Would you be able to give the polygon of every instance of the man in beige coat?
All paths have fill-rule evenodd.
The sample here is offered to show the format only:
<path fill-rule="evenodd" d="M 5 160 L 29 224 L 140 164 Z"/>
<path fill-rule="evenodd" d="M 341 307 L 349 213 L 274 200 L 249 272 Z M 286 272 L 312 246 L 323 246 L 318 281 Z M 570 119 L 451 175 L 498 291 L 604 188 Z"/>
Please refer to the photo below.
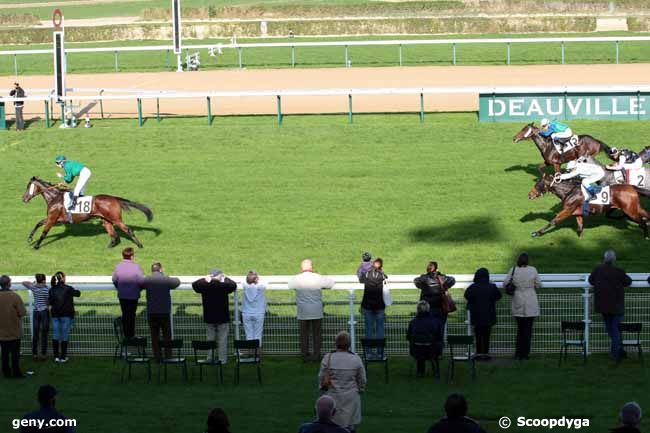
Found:
<path fill-rule="evenodd" d="M 26 314 L 26 310 L 23 302 L 19 295 L 10 290 L 11 286 L 11 279 L 5 274 L 0 277 L 0 345 L 2 364 L 2 370 L 5 378 L 22 378 L 24 377 L 20 369 L 19 363 L 20 353 L 20 345 L 22 333 L 22 319 Z"/>

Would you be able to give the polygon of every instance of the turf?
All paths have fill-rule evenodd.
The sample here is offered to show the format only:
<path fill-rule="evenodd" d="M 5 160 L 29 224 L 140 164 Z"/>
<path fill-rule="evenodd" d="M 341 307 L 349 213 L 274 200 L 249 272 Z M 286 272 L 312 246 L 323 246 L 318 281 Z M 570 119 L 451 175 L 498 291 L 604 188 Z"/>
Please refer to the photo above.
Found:
<path fill-rule="evenodd" d="M 171 70 L 175 68 L 175 55 L 165 51 L 119 53 L 117 57 L 117 70 L 122 72 Z M 539 64 L 561 64 L 561 43 L 541 43 L 511 44 L 511 65 Z M 480 44 L 458 45 L 456 49 L 456 63 L 462 65 L 506 65 L 507 49 L 505 44 Z M 566 43 L 565 48 L 565 63 L 570 64 L 616 63 L 615 43 Z M 402 47 L 402 58 L 404 66 L 432 65 L 453 65 L 452 44 L 431 46 L 423 45 Z M 340 67 L 345 64 L 344 47 L 300 47 L 295 50 L 295 67 L 305 68 L 322 67 Z M 52 74 L 52 59 L 50 54 L 19 55 L 14 65 L 14 56 L 0 55 L 0 75 L 14 75 L 17 66 L 18 75 Z M 242 51 L 242 66 L 248 68 L 292 68 L 291 48 L 249 48 Z M 395 66 L 399 64 L 399 46 L 369 46 L 365 47 L 349 47 L 348 58 L 353 66 Z M 115 71 L 115 54 L 111 52 L 99 53 L 68 53 L 68 73 L 103 73 Z M 190 50 L 201 54 L 201 69 L 239 68 L 239 60 L 237 50 L 224 50 L 223 54 L 211 57 L 208 50 Z M 650 45 L 644 42 L 622 42 L 620 46 L 619 59 L 620 63 L 640 63 L 650 61 Z M 120 41 L 107 43 L 68 43 L 65 47 L 102 47 L 156 45 L 169 45 L 170 41 Z M 433 36 L 392 36 L 388 37 L 342 37 L 321 39 L 328 40 L 431 39 Z M 648 33 L 614 32 L 554 35 L 560 41 L 562 37 L 595 36 L 640 36 Z M 244 43 L 319 41 L 313 38 L 269 39 L 238 39 Z M 2 50 L 31 49 L 51 49 L 51 45 L 32 45 L 28 46 L 3 46 Z M 220 43 L 230 43 L 225 40 L 212 39 L 196 41 L 186 40 L 185 45 Z M 526 37 L 548 36 L 548 34 L 510 35 L 487 35 L 481 38 Z M 475 38 L 475 35 L 450 35 L 443 38 Z"/>
<path fill-rule="evenodd" d="M 171 370 L 168 384 L 157 384 L 155 366 L 153 384 L 145 384 L 142 370 L 137 370 L 132 381 L 122 386 L 119 382 L 120 365 L 113 366 L 110 360 L 73 359 L 66 365 L 24 363 L 36 373 L 20 384 L 0 379 L 0 391 L 8 397 L 0 408 L 0 423 L 5 431 L 10 431 L 11 421 L 34 407 L 36 391 L 40 384 L 51 383 L 59 387 L 58 408 L 68 416 L 77 420 L 77 431 L 137 433 L 158 431 L 163 433 L 204 431 L 207 414 L 213 407 L 223 407 L 229 416 L 233 431 L 244 433 L 260 432 L 283 433 L 296 431 L 298 426 L 312 417 L 312 405 L 318 394 L 316 383 L 317 364 L 303 364 L 296 359 L 266 358 L 263 365 L 264 385 L 256 384 L 253 370 L 243 369 L 242 384 L 233 386 L 232 363 L 225 367 L 225 385 L 216 385 L 212 376 L 203 382 L 182 383 L 175 369 Z M 390 384 L 384 384 L 379 367 L 371 366 L 367 390 L 362 396 L 364 418 L 358 432 L 389 432 L 402 433 L 423 432 L 441 415 L 444 399 L 450 392 L 462 392 L 468 397 L 470 414 L 490 432 L 502 431 L 497 424 L 499 417 L 556 418 L 589 419 L 589 427 L 579 431 L 603 433 L 617 424 L 618 409 L 627 401 L 636 400 L 643 407 L 650 405 L 646 389 L 650 384 L 646 371 L 632 359 L 617 367 L 604 357 L 594 356 L 584 368 L 575 357 L 565 366 L 559 369 L 554 358 L 537 358 L 523 364 L 504 360 L 497 364 L 478 364 L 478 379 L 472 384 L 466 366 L 459 366 L 454 384 L 435 381 L 430 375 L 423 379 L 414 379 L 412 362 L 405 358 L 390 360 Z M 644 432 L 650 425 L 645 418 L 640 427 Z M 447 364 L 444 360 L 441 366 L 444 375 Z M 528 430 L 514 427 L 512 431 Z"/>
<path fill-rule="evenodd" d="M 446 272 L 469 273 L 481 265 L 502 273 L 521 250 L 528 250 L 541 272 L 588 272 L 606 247 L 614 247 L 628 271 L 646 271 L 650 253 L 636 225 L 595 216 L 587 221 L 584 239 L 577 239 L 574 222 L 567 222 L 541 239 L 532 239 L 529 233 L 545 224 L 558 208 L 558 199 L 549 196 L 533 202 L 527 199 L 541 157 L 530 141 L 513 145 L 511 138 L 523 125 L 478 123 L 475 113 L 427 115 L 422 125 L 416 115 L 359 115 L 348 125 L 345 116 L 288 116 L 280 128 L 272 117 L 220 117 L 208 128 L 205 118 L 150 120 L 140 129 L 134 119 L 97 122 L 91 130 L 44 129 L 42 122 L 34 124 L 24 133 L 0 132 L 0 156 L 4 163 L 4 190 L 0 198 L 3 255 L 0 270 L 15 274 L 50 273 L 59 268 L 76 275 L 106 275 L 112 271 L 121 247 L 133 245 L 123 238 L 120 248 L 107 250 L 108 237 L 98 223 L 54 227 L 38 252 L 26 245 L 27 234 L 46 211 L 40 197 L 25 205 L 20 199 L 32 174 L 54 180 L 54 155 L 61 153 L 89 164 L 93 172 L 88 193 L 111 193 L 150 205 L 156 217 L 151 224 L 139 213 L 125 215 L 146 247 L 137 254 L 142 263 L 161 260 L 172 274 L 201 275 L 216 265 L 235 275 L 254 267 L 262 274 L 292 274 L 302 257 L 312 257 L 321 273 L 352 274 L 362 251 L 368 250 L 384 258 L 387 273 L 416 273 L 431 259 L 438 259 Z M 648 122 L 572 122 L 575 131 L 592 134 L 612 145 L 640 148 L 650 131 Z"/>

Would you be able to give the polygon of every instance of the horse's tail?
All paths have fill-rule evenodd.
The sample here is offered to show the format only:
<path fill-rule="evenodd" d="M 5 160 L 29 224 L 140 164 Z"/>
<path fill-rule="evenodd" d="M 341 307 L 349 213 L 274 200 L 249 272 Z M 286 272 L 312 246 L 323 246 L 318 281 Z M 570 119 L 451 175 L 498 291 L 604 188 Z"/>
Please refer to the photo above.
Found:
<path fill-rule="evenodd" d="M 142 204 L 125 199 L 121 198 L 118 198 L 122 209 L 129 210 L 133 208 L 139 210 L 145 214 L 149 223 L 153 220 L 153 212 L 146 206 Z"/>
<path fill-rule="evenodd" d="M 591 137 L 592 139 L 600 145 L 600 151 L 605 153 L 606 154 L 608 158 L 612 159 L 610 155 L 611 147 L 609 146 L 604 142 L 600 140 L 593 137 Z"/>
<path fill-rule="evenodd" d="M 635 188 L 638 194 L 644 197 L 646 197 L 650 198 L 650 190 L 642 187 L 635 186 Z"/>

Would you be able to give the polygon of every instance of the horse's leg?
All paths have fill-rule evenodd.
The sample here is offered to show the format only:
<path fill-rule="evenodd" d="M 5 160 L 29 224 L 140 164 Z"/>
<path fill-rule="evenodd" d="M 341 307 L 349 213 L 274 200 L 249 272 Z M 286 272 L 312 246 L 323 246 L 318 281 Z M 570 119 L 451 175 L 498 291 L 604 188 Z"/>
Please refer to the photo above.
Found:
<path fill-rule="evenodd" d="M 569 208 L 565 208 L 557 214 L 551 221 L 539 230 L 531 233 L 532 237 L 537 237 L 541 236 L 547 232 L 561 222 L 573 214 L 574 210 Z"/>
<path fill-rule="evenodd" d="M 34 227 L 30 233 L 27 240 L 29 244 L 30 243 L 31 243 L 35 234 L 39 227 L 43 226 L 45 223 L 47 219 L 45 218 L 41 220 L 34 226 Z"/>
<path fill-rule="evenodd" d="M 56 224 L 57 218 L 49 215 L 44 224 L 44 227 L 40 236 L 33 248 L 35 249 L 39 249 L 42 242 L 45 238 L 52 227 Z"/>
<path fill-rule="evenodd" d="M 110 221 L 104 219 L 103 218 L 102 223 L 106 231 L 111 238 L 111 242 L 109 243 L 108 248 L 112 248 L 116 246 L 119 239 L 119 236 L 116 231 L 113 225 Z"/>
<path fill-rule="evenodd" d="M 134 233 L 132 229 L 125 224 L 124 222 L 120 221 L 115 223 L 138 247 L 143 248 L 143 247 L 142 243 L 138 240 Z"/>
<path fill-rule="evenodd" d="M 579 238 L 582 238 L 584 227 L 584 218 L 582 215 L 578 215 L 576 216 L 577 226 L 578 226 L 577 231 Z"/>

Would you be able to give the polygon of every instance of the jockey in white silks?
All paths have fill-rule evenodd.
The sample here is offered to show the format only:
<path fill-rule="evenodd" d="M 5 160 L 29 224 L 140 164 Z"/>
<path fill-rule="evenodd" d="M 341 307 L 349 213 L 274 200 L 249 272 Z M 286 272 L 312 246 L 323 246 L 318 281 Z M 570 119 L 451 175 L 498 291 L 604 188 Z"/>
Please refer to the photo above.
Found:
<path fill-rule="evenodd" d="M 583 211 L 583 215 L 588 216 L 589 202 L 600 190 L 600 186 L 596 185 L 605 175 L 604 169 L 600 166 L 596 164 L 588 162 L 588 160 L 585 156 L 581 156 L 577 160 L 571 161 L 567 164 L 567 172 L 562 174 L 556 174 L 556 181 L 561 181 L 577 177 L 581 177 L 581 186 L 584 197 Z"/>

